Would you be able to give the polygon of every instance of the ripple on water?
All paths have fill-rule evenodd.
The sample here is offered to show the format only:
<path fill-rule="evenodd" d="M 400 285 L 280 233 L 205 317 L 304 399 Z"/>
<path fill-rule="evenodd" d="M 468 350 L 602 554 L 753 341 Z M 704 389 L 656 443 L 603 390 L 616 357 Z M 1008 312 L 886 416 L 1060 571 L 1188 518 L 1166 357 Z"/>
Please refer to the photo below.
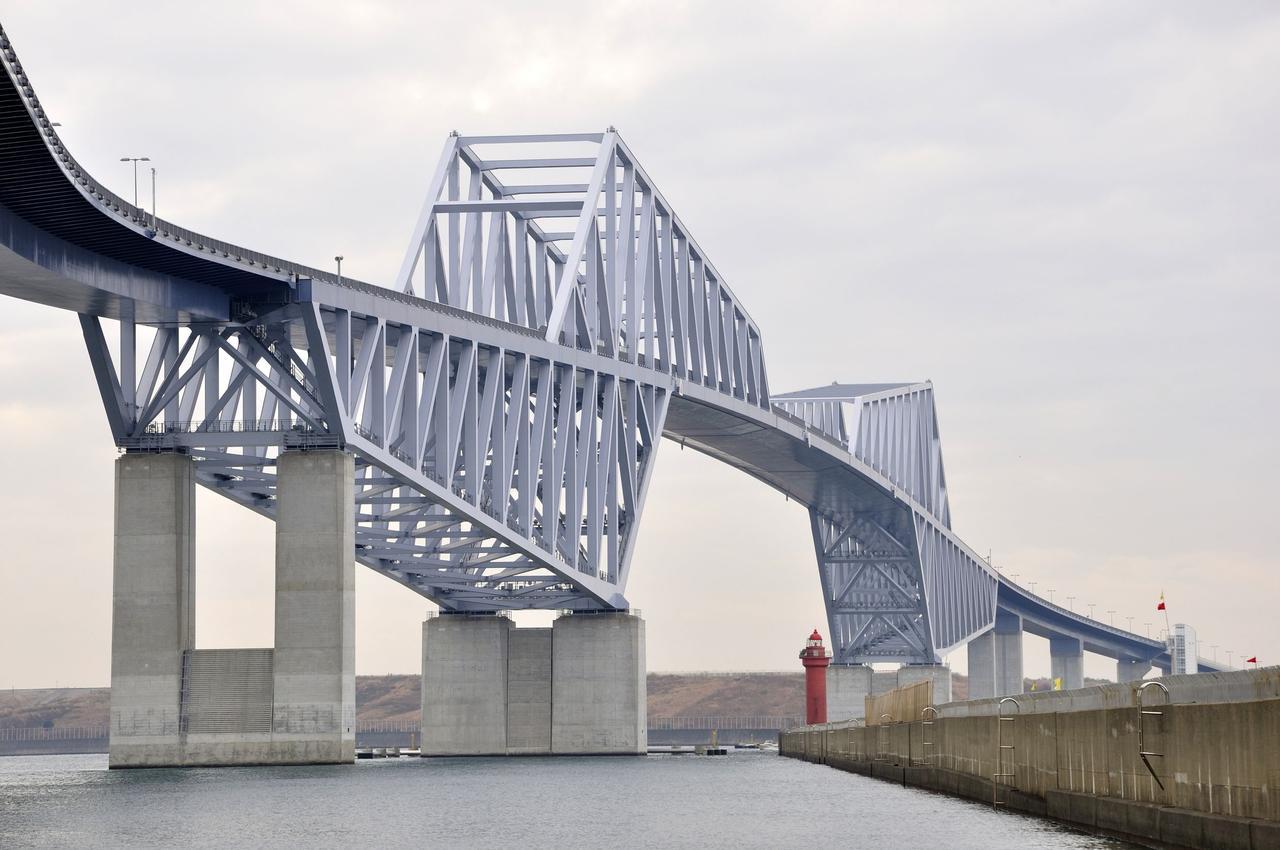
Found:
<path fill-rule="evenodd" d="M 760 752 L 739 752 L 724 758 L 657 756 L 640 758 L 410 759 L 363 761 L 351 766 L 107 771 L 105 755 L 0 758 L 0 847 L 99 848 L 269 848 L 363 846 L 383 848 L 476 847 L 780 848 L 875 848 L 926 847 L 932 850 L 986 850 L 1046 848 L 1123 848 L 1131 845 L 1074 832 L 1056 824 Z"/>

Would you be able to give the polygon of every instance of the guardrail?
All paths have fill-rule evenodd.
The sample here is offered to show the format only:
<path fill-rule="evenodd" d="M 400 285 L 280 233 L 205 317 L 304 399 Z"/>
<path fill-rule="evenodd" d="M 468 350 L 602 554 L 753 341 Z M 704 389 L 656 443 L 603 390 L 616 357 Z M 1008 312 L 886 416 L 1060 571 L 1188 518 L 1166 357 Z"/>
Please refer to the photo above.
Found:
<path fill-rule="evenodd" d="M 778 730 L 802 724 L 802 718 L 793 716 L 670 716 L 668 717 L 649 717 L 648 722 L 648 729 L 663 731 L 712 729 L 745 729 Z"/>
<path fill-rule="evenodd" d="M 99 739 L 108 737 L 108 726 L 48 727 L 18 727 L 0 728 L 0 742 L 31 742 L 42 741 Z"/>

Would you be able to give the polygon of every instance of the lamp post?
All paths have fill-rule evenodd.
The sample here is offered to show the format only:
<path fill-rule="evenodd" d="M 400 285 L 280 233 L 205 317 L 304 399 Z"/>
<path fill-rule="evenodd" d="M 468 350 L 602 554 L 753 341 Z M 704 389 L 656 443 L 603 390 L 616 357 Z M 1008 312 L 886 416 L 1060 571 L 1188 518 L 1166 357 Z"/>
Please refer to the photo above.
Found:
<path fill-rule="evenodd" d="M 150 167 L 151 178 L 152 198 L 152 217 L 153 219 L 152 230 L 158 232 L 156 208 L 157 210 L 156 197 L 156 167 Z"/>
<path fill-rule="evenodd" d="M 1072 596 L 1068 596 L 1067 599 L 1070 611 L 1074 612 L 1074 601 L 1076 597 Z"/>
<path fill-rule="evenodd" d="M 1151 622 L 1145 622 L 1144 624 L 1146 633 L 1146 637 L 1150 638 L 1150 630 Z"/>
<path fill-rule="evenodd" d="M 126 156 L 119 159 L 123 162 L 131 162 L 133 166 L 134 206 L 138 207 L 138 176 L 137 167 L 139 162 L 150 162 L 150 158 L 145 156 L 141 157 L 130 157 Z"/>
<path fill-rule="evenodd" d="M 1116 612 L 1115 610 L 1108 610 L 1107 612 L 1110 616 L 1110 625 L 1114 627 L 1114 616 Z"/>
<path fill-rule="evenodd" d="M 1036 586 L 1039 583 L 1031 580 L 1028 584 L 1032 593 L 1034 594 Z"/>
<path fill-rule="evenodd" d="M 1094 603 L 1088 603 L 1089 613 L 1089 619 L 1095 619 L 1094 613 L 1095 605 Z"/>
<path fill-rule="evenodd" d="M 344 256 L 340 255 L 334 257 L 337 267 L 337 281 L 340 286 L 342 282 L 342 271 L 341 269 Z"/>
<path fill-rule="evenodd" d="M 1049 595 L 1049 599 L 1052 605 L 1054 599 L 1055 589 L 1049 588 L 1047 591 Z"/>
<path fill-rule="evenodd" d="M 1126 617 L 1128 624 L 1128 631 L 1133 632 L 1133 622 L 1134 618 L 1132 616 Z"/>

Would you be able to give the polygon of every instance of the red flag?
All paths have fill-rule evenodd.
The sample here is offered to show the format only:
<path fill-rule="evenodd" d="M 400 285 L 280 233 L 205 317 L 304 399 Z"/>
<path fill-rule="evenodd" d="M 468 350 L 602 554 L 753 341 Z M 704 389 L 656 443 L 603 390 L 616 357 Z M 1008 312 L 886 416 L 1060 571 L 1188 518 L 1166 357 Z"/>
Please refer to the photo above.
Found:
<path fill-rule="evenodd" d="M 1252 663 L 1256 664 L 1257 662 L 1257 658 L 1255 655 L 1254 657 L 1247 658 L 1246 663 Z"/>
<path fill-rule="evenodd" d="M 1162 611 L 1166 610 L 1166 606 L 1164 601 L 1159 601 L 1157 608 L 1158 611 Z"/>

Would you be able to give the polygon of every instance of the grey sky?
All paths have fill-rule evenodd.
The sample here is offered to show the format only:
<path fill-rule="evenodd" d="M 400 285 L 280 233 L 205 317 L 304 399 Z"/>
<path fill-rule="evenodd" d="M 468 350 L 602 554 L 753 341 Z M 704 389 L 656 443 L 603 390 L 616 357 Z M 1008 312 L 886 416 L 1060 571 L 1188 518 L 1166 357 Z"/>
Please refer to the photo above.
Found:
<path fill-rule="evenodd" d="M 937 391 L 954 526 L 968 543 L 1040 590 L 1156 626 L 1155 600 L 1163 588 L 1174 620 L 1192 623 L 1209 645 L 1280 660 L 1276 502 L 1280 280 L 1280 8 L 1268 3 L 607 4 L 227 3 L 130 5 L 9 0 L 1 19 L 67 145 L 94 175 L 125 195 L 133 190 L 122 155 L 150 155 L 158 168 L 160 215 L 207 234 L 316 266 L 344 253 L 344 272 L 375 283 L 393 277 L 445 134 L 617 128 L 762 327 L 771 386 L 779 392 L 838 380 L 933 379 Z M 103 685 L 109 677 L 111 477 L 114 454 L 73 316 L 5 298 L 0 308 L 0 448 L 11 483 L 0 496 L 6 549 L 0 573 L 0 686 Z M 661 451 L 628 594 L 647 617 L 649 669 L 794 669 L 800 642 L 823 617 L 805 512 L 754 481 L 668 442 Z M 271 645 L 271 526 L 210 495 L 200 499 L 198 643 L 202 646 Z M 424 600 L 366 570 L 358 571 L 358 672 L 416 671 Z M 1028 673 L 1048 673 L 1047 648 L 1029 645 Z M 1087 673 L 1115 672 L 1090 658 Z"/>

